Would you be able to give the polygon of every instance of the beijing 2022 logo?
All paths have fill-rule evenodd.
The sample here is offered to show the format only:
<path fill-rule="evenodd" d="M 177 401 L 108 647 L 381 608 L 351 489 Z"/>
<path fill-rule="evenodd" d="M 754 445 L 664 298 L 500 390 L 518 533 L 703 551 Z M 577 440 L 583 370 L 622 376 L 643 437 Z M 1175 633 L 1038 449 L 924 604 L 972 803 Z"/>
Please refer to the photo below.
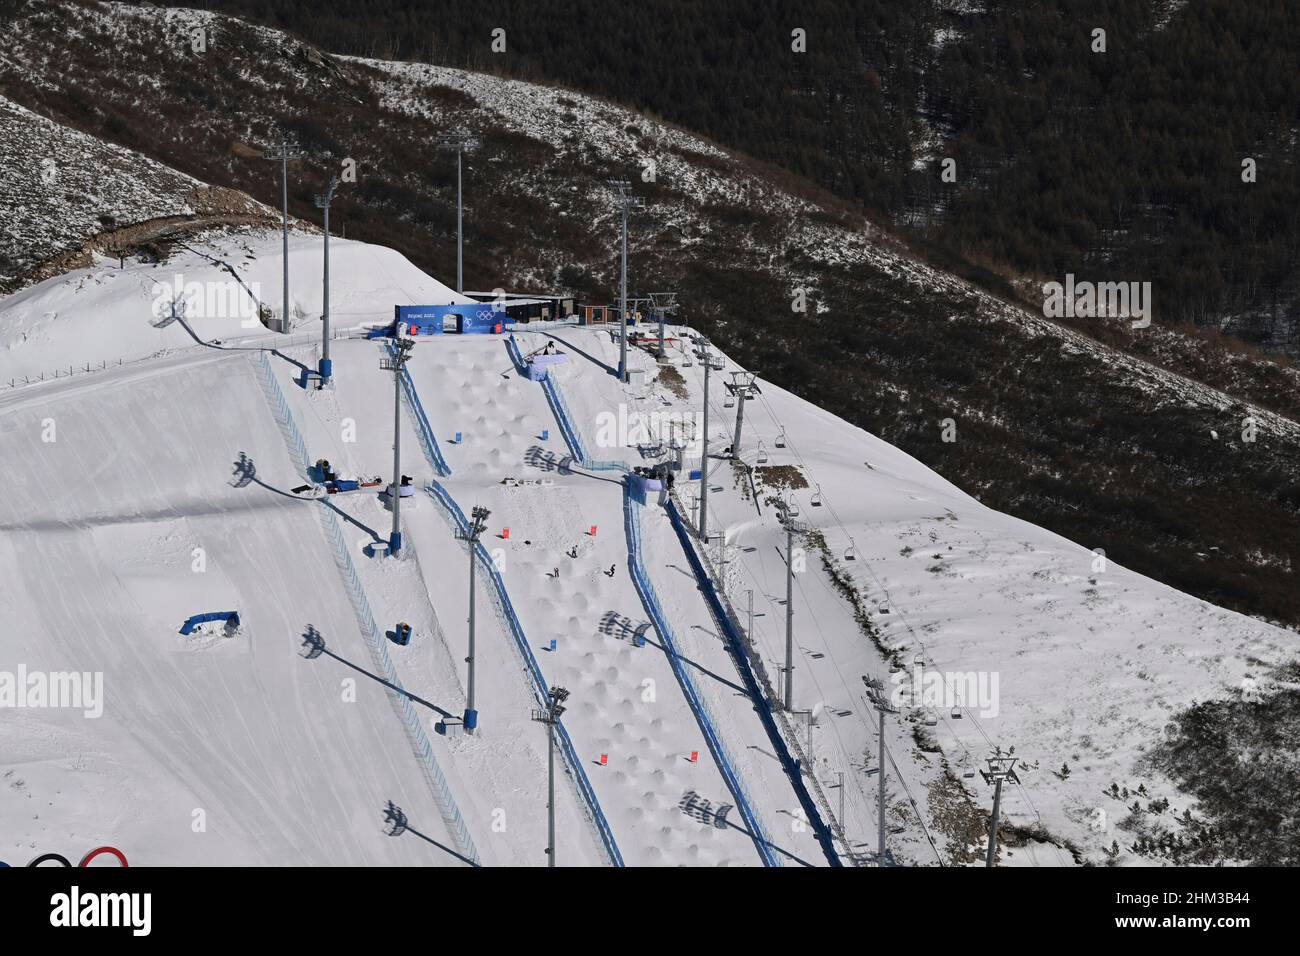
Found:
<path fill-rule="evenodd" d="M 93 849 L 84 855 L 76 866 L 80 868 L 90 866 L 92 861 L 101 858 L 115 859 L 118 866 L 127 867 L 128 863 L 124 854 L 116 848 L 111 846 L 102 846 Z M 57 853 L 45 853 L 36 857 L 25 865 L 29 867 L 54 865 L 64 867 L 74 867 L 67 857 Z M 0 860 L 0 867 L 11 867 L 9 863 Z"/>

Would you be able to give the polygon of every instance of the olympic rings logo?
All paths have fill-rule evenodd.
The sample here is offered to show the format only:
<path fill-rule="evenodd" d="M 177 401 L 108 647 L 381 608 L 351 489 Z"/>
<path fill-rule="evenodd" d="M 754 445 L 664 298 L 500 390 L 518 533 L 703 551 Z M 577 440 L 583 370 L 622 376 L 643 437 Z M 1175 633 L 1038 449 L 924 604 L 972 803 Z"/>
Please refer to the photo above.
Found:
<path fill-rule="evenodd" d="M 111 846 L 102 846 L 93 849 L 83 856 L 76 866 L 80 868 L 88 867 L 93 859 L 103 856 L 115 857 L 121 867 L 128 867 L 128 862 L 124 854 L 116 848 Z M 36 857 L 25 866 L 32 867 L 46 865 L 56 865 L 70 868 L 74 866 L 67 857 L 57 853 L 46 853 Z M 7 867 L 10 865 L 0 860 L 0 867 Z"/>

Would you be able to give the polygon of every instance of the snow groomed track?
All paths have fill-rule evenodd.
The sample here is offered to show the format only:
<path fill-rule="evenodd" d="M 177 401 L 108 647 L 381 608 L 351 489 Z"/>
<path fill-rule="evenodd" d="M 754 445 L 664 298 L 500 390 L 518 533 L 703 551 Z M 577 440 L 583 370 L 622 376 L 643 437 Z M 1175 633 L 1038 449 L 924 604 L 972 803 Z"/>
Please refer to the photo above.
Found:
<path fill-rule="evenodd" d="M 715 761 L 725 780 L 764 864 L 770 867 L 781 865 L 763 828 L 726 747 L 716 729 L 712 718 L 677 650 L 677 640 L 645 571 L 641 545 L 639 507 L 625 481 L 624 497 L 625 531 L 627 537 L 629 570 L 642 604 L 653 623 L 673 671 L 704 735 Z"/>
<path fill-rule="evenodd" d="M 545 708 L 549 693 L 549 688 L 513 605 L 500 573 L 483 544 L 479 542 L 474 545 L 478 566 L 487 572 L 493 604 L 504 627 L 513 639 L 517 650 L 533 681 L 532 692 L 539 708 Z M 556 738 L 563 756 L 611 863 L 623 867 L 624 861 L 609 823 L 574 747 L 567 730 L 561 721 L 556 724 Z M 430 466 L 440 475 L 447 476 L 452 472 L 443 457 L 413 382 L 404 369 L 403 386 L 420 437 L 421 445 Z M 426 490 L 456 534 L 463 537 L 468 530 L 469 524 L 460 506 L 439 482 L 431 480 Z"/>

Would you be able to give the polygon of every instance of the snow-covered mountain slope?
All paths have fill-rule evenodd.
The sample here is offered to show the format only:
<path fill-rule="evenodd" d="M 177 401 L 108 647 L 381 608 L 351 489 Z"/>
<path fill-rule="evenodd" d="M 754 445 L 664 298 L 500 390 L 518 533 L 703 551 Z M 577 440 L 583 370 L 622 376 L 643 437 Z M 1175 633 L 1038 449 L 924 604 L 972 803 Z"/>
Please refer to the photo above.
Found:
<path fill-rule="evenodd" d="M 4 228 L 0 236 L 0 290 L 34 275 L 55 274 L 71 266 L 88 264 L 94 252 L 109 252 L 117 245 L 138 245 L 179 229 L 191 230 L 216 223 L 269 221 L 276 216 L 271 209 L 234 190 L 210 186 L 143 155 L 58 124 L 0 96 L 0 159 L 8 173 L 0 181 L 0 209 L 4 210 Z"/>
<path fill-rule="evenodd" d="M 20 708 L 0 723 L 4 855 L 21 856 L 70 838 L 116 843 L 141 862 L 320 862 L 457 864 L 457 833 L 444 814 L 453 805 L 482 864 L 542 864 L 545 841 L 545 736 L 533 719 L 537 677 L 572 691 L 564 721 L 576 758 L 556 791 L 562 864 L 608 863 L 596 813 L 630 865 L 823 865 L 827 862 L 760 714 L 779 692 L 784 653 L 785 534 L 771 502 L 788 488 L 806 526 L 796 538 L 794 712 L 776 720 L 781 746 L 801 755 L 818 818 L 834 822 L 836 855 L 865 859 L 874 846 L 876 743 L 864 678 L 879 678 L 902 710 L 887 720 L 890 855 L 901 863 L 972 861 L 990 791 L 974 773 L 994 746 L 1015 747 L 1021 781 L 1004 798 L 1009 841 L 1002 863 L 1104 862 L 1113 843 L 1129 864 L 1123 806 L 1103 793 L 1113 783 L 1195 812 L 1191 800 L 1138 762 L 1188 703 L 1225 695 L 1294 655 L 1296 634 L 1211 606 L 1131 572 L 1053 534 L 987 508 L 891 445 L 768 383 L 747 406 L 739 456 L 756 474 L 723 459 L 736 416 L 721 387 L 734 362 L 712 374 L 710 516 L 725 545 L 684 543 L 659 505 L 626 501 L 622 473 L 577 466 L 541 386 L 521 378 L 502 338 L 442 336 L 418 341 L 411 365 L 412 390 L 432 429 L 424 437 L 410 400 L 403 406 L 403 469 L 421 490 L 434 482 L 464 511 L 481 504 L 493 510 L 484 542 L 518 619 L 523 647 L 495 607 L 486 566 L 478 579 L 478 735 L 441 736 L 434 725 L 464 709 L 468 557 L 434 496 L 422 490 L 403 509 L 407 559 L 375 560 L 364 549 L 387 532 L 391 517 L 372 491 L 310 503 L 290 490 L 306 481 L 283 434 L 291 417 L 310 461 L 324 456 L 344 475 L 386 475 L 391 467 L 392 380 L 373 341 L 334 342 L 335 388 L 305 393 L 293 382 L 317 354 L 307 337 L 244 336 L 237 351 L 153 340 L 138 276 L 128 281 L 49 281 L 25 292 L 14 326 L 55 311 L 46 348 L 108 347 L 87 332 L 100 314 L 118 315 L 133 356 L 164 348 L 167 353 L 97 373 L 0 391 L 0 465 L 11 493 L 0 506 L 0 566 L 5 574 L 0 670 L 102 672 L 105 712 Z M 655 380 L 625 388 L 610 374 L 619 350 L 607 330 L 542 326 L 518 330 L 524 354 L 553 339 L 568 356 L 553 377 L 588 457 L 639 465 L 669 425 L 688 436 L 702 404 L 702 369 L 689 344 L 675 344 L 664 367 L 634 347 L 629 360 Z M 342 242 L 330 299 L 362 319 L 446 288 L 383 249 Z M 203 285 L 239 277 L 278 292 L 274 234 L 223 240 L 227 255 L 186 260 L 186 276 Z M 721 577 L 737 622 L 748 629 L 748 591 L 755 611 L 747 651 L 766 680 L 756 701 L 701 590 L 688 547 Z M 407 620 L 417 635 L 407 648 L 381 642 L 402 690 L 387 689 L 327 529 L 335 521 L 358 587 L 381 632 Z M 176 630 L 188 614 L 234 608 L 244 620 L 239 636 L 184 639 Z M 640 557 L 672 641 L 656 628 L 632 572 L 629 514 L 640 528 Z M 446 792 L 433 785 L 402 716 L 403 698 L 416 714 Z M 903 693 L 930 675 L 962 679 L 953 699 Z M 294 264 L 295 299 L 321 284 L 307 251 Z M 674 495 L 688 520 L 700 485 L 682 471 Z M 452 472 L 444 476 L 421 447 L 432 437 Z M 200 337 L 236 336 L 237 328 L 195 323 Z"/>
<path fill-rule="evenodd" d="M 96 257 L 93 264 L 58 275 L 0 300 L 0 385 L 99 370 L 104 363 L 115 364 L 180 350 L 202 348 L 198 340 L 230 344 L 266 333 L 259 308 L 279 315 L 283 307 L 281 236 L 251 227 L 222 227 L 190 238 L 161 264 Z M 336 238 L 331 239 L 331 271 L 349 278 L 332 288 L 330 310 L 334 330 L 392 321 L 394 304 L 446 304 L 472 301 L 423 273 L 393 249 Z M 295 231 L 290 236 L 291 311 L 295 331 L 305 337 L 319 332 L 323 300 L 321 236 Z"/>
<path fill-rule="evenodd" d="M 314 220 L 313 195 L 351 159 L 359 175 L 335 196 L 334 223 L 350 237 L 393 247 L 421 268 L 449 276 L 456 252 L 456 163 L 434 150 L 437 135 L 463 127 L 483 142 L 465 161 L 465 275 L 469 288 L 564 289 L 592 302 L 610 301 L 616 284 L 616 207 L 607 180 L 628 179 L 647 206 L 633 215 L 630 232 L 631 292 L 675 288 L 688 318 L 741 362 L 802 397 L 892 442 L 992 506 L 1024 517 L 1205 599 L 1274 620 L 1300 622 L 1295 575 L 1300 563 L 1300 488 L 1293 463 L 1300 450 L 1300 394 L 1294 369 L 1160 325 L 1133 331 L 1124 323 L 1077 319 L 1069 328 L 973 286 L 953 273 L 976 275 L 960 263 L 936 262 L 864 221 L 860 213 L 795 177 L 613 103 L 507 78 L 430 66 L 333 58 L 284 33 L 203 11 L 59 0 L 24 4 L 0 29 L 0 79 L 9 98 L 66 126 L 139 150 L 201 181 L 226 185 L 279 205 L 279 165 L 260 158 L 286 131 L 307 154 L 290 171 L 290 212 Z M 208 37 L 205 53 L 193 50 L 192 30 Z M 940 439 L 948 419 L 956 426 L 956 442 Z M 113 86 L 95 82 L 100 74 L 122 78 Z M 24 160 L 39 169 L 40 152 Z"/>

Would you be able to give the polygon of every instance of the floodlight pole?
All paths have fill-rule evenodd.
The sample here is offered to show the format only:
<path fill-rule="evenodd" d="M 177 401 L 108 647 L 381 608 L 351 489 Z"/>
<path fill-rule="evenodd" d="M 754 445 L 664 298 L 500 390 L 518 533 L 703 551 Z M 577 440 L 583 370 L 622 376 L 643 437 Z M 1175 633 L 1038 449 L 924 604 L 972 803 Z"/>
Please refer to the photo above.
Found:
<path fill-rule="evenodd" d="M 629 211 L 633 208 L 642 208 L 643 202 L 631 196 L 629 192 L 630 182 L 623 180 L 611 180 L 610 184 L 616 191 L 620 208 L 621 222 L 620 283 L 620 354 L 618 374 L 619 380 L 624 383 L 628 383 L 627 350 L 627 240 Z"/>
<path fill-rule="evenodd" d="M 474 506 L 471 513 L 471 521 L 464 536 L 469 546 L 469 589 L 468 652 L 466 659 L 468 667 L 466 708 L 463 720 L 464 729 L 472 734 L 477 726 L 478 712 L 475 705 L 475 570 L 478 544 L 481 533 L 485 528 L 490 511 L 480 506 Z"/>
<path fill-rule="evenodd" d="M 338 176 L 331 176 L 326 192 L 317 196 L 315 201 L 317 207 L 323 209 L 324 245 L 323 292 L 323 310 L 322 314 L 323 334 L 322 356 L 318 368 L 322 389 L 329 382 L 332 374 L 332 363 L 329 357 L 330 332 L 329 327 L 329 212 L 331 203 L 339 183 Z"/>
<path fill-rule="evenodd" d="M 437 147 L 443 150 L 455 150 L 457 157 L 457 268 L 456 289 L 457 293 L 463 293 L 463 209 L 462 176 L 462 159 L 465 151 L 477 148 L 481 144 L 478 137 L 464 133 L 444 134 L 438 138 Z"/>
<path fill-rule="evenodd" d="M 290 332 L 289 277 L 288 254 L 288 200 L 287 183 L 288 163 L 289 159 L 302 157 L 302 152 L 291 148 L 287 138 L 282 135 L 279 151 L 263 151 L 263 159 L 279 159 L 282 166 L 282 247 L 283 269 L 283 309 L 280 332 Z"/>
<path fill-rule="evenodd" d="M 701 486 L 699 526 L 699 539 L 707 545 L 707 499 L 709 487 L 709 405 L 710 394 L 709 387 L 712 358 L 707 345 L 703 346 L 704 376 L 703 407 L 703 436 L 702 441 Z"/>
<path fill-rule="evenodd" d="M 396 557 L 402 549 L 402 535 L 400 529 L 400 501 L 401 495 L 400 432 L 401 384 L 404 367 L 415 344 L 413 340 L 406 338 L 396 338 L 391 358 L 381 361 L 381 368 L 392 370 L 394 374 L 394 429 L 393 448 L 394 452 L 393 481 L 389 489 L 393 517 L 389 545 L 389 554 Z"/>
<path fill-rule="evenodd" d="M 557 686 L 550 689 L 544 709 L 534 709 L 532 720 L 546 724 L 548 732 L 548 847 L 546 851 L 548 859 L 548 867 L 554 867 L 556 863 L 555 824 L 555 771 L 554 766 L 555 744 L 555 730 L 561 716 L 565 709 L 564 702 L 570 694 L 566 689 Z"/>

